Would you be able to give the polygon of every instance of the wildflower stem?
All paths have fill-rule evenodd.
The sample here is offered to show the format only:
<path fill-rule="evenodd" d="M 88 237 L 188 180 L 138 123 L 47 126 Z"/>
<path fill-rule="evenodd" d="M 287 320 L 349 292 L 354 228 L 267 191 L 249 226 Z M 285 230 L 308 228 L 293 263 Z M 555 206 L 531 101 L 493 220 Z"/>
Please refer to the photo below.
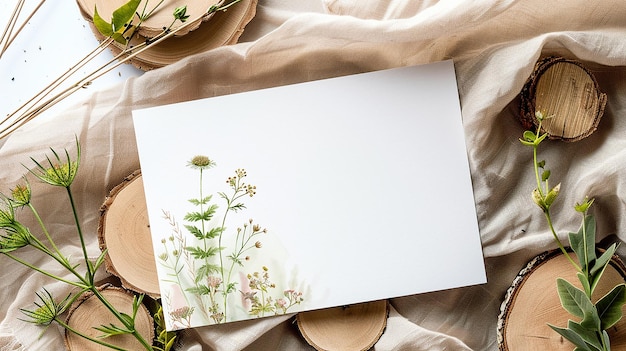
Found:
<path fill-rule="evenodd" d="M 66 189 L 69 199 L 71 206 L 74 219 L 80 241 L 83 254 L 87 270 L 87 275 L 90 279 L 89 283 L 93 285 L 95 272 L 93 271 L 93 267 L 89 259 L 83 234 L 81 225 L 79 220 L 75 203 L 72 193 L 69 186 L 67 186 Z"/>
<path fill-rule="evenodd" d="M 10 46 L 14 40 L 21 31 L 39 9 L 43 4 L 46 0 L 41 0 L 39 4 L 35 8 L 27 17 L 22 23 L 20 27 L 13 33 L 13 30 L 17 22 L 19 15 L 26 0 L 20 0 L 17 4 L 3 33 L 0 39 L 0 43 L 4 43 L 0 51 L 0 59 L 4 53 Z"/>
<path fill-rule="evenodd" d="M 21 259 L 20 258 L 9 253 L 3 253 L 8 257 L 13 260 L 27 267 L 44 275 L 54 279 L 82 289 L 86 289 L 89 287 L 80 283 L 71 281 L 58 276 L 51 273 L 29 263 Z"/>
<path fill-rule="evenodd" d="M 554 239 L 558 246 L 560 250 L 564 255 L 570 262 L 578 271 L 582 271 L 582 269 L 571 257 L 560 240 L 553 225 L 549 209 L 544 212 L 544 214 L 546 219 L 550 230 L 552 234 Z"/>
<path fill-rule="evenodd" d="M 62 254 L 56 245 L 45 225 L 38 212 L 33 205 L 29 202 L 27 205 L 35 217 L 47 239 L 57 255 L 62 258 Z"/>
<path fill-rule="evenodd" d="M 171 28 L 175 21 L 168 28 L 154 38 L 146 42 L 139 44 L 133 47 L 128 47 L 124 49 L 117 55 L 72 85 L 62 90 L 50 98 L 44 101 L 44 98 L 51 94 L 54 89 L 58 88 L 60 83 L 76 73 L 77 70 L 95 57 L 96 51 L 100 52 L 114 41 L 109 37 L 99 45 L 99 46 L 65 74 L 60 82 L 54 83 L 37 94 L 23 105 L 8 115 L 0 122 L 0 126 L 4 126 L 0 131 L 0 139 L 4 138 L 23 125 L 82 88 L 86 87 L 99 78 L 107 74 L 121 65 L 126 63 L 149 48 L 150 46 L 155 45 L 173 36 L 178 32 L 193 24 L 196 21 L 188 21 L 173 30 Z M 203 14 L 199 16 L 198 20 L 206 15 L 225 10 L 241 0 L 236 0 L 224 5 L 224 1 L 212 6 Z M 56 86 L 52 89 L 48 88 L 52 85 Z"/>
<path fill-rule="evenodd" d="M 132 316 L 132 320 L 129 320 L 123 316 L 121 314 L 102 294 L 98 288 L 92 285 L 89 289 L 96 297 L 124 326 L 142 345 L 147 350 L 153 350 L 152 346 L 151 346 L 135 328 L 134 324 L 135 320 L 135 316 Z"/>
<path fill-rule="evenodd" d="M 55 321 L 61 326 L 67 330 L 83 338 L 93 342 L 100 345 L 116 350 L 121 351 L 125 351 L 125 349 L 121 347 L 111 344 L 105 342 L 99 339 L 91 337 L 85 334 L 84 334 L 68 325 L 63 320 L 59 318 L 55 318 Z"/>

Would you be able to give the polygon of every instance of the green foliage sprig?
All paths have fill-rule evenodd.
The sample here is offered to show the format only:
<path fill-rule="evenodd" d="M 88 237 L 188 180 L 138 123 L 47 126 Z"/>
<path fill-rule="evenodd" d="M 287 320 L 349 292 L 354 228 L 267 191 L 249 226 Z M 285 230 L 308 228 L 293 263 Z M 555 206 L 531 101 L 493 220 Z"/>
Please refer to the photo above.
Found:
<path fill-rule="evenodd" d="M 546 138 L 548 134 L 542 132 L 541 125 L 546 117 L 538 111 L 536 117 L 539 123 L 536 131 L 525 131 L 520 139 L 521 143 L 533 148 L 533 162 L 537 188 L 533 190 L 532 195 L 533 200 L 543 212 L 553 237 L 559 248 L 575 269 L 582 289 L 561 278 L 557 278 L 557 289 L 562 307 L 579 320 L 569 320 L 567 327 L 549 326 L 576 346 L 576 351 L 610 351 L 610 340 L 607 330 L 616 324 L 622 317 L 622 308 L 626 301 L 626 284 L 622 283 L 615 286 L 605 295 L 595 302 L 591 299 L 601 278 L 617 249 L 617 244 L 613 244 L 598 257 L 596 247 L 596 223 L 594 217 L 587 212 L 595 200 L 586 198 L 582 202 L 575 205 L 574 209 L 581 214 L 582 218 L 580 229 L 576 232 L 571 232 L 568 236 L 570 248 L 576 254 L 577 260 L 572 257 L 561 241 L 554 227 L 552 218 L 551 209 L 560 192 L 560 183 L 551 188 L 549 184 L 551 173 L 546 167 L 546 161 L 538 159 L 538 149 L 540 145 Z"/>
<path fill-rule="evenodd" d="M 15 186 L 8 195 L 1 195 L 0 212 L 0 254 L 13 260 L 54 280 L 68 284 L 77 290 L 58 300 L 46 288 L 36 294 L 38 301 L 34 301 L 35 309 L 21 309 L 25 316 L 25 321 L 45 327 L 55 323 L 69 331 L 100 345 L 117 350 L 123 349 L 107 342 L 107 338 L 117 335 L 132 335 L 146 350 L 153 351 L 169 350 L 173 343 L 171 334 L 161 345 L 161 335 L 155 340 L 146 340 L 135 328 L 135 319 L 143 300 L 143 295 L 134 295 L 132 314 L 123 313 L 112 305 L 97 286 L 96 273 L 102 265 L 106 254 L 106 249 L 93 261 L 89 258 L 84 233 L 82 229 L 71 187 L 79 170 L 81 151 L 80 145 L 76 139 L 76 156 L 72 157 L 67 150 L 60 154 L 51 148 L 51 155 L 47 155 L 44 163 L 31 158 L 34 166 L 28 173 L 45 184 L 65 189 L 70 204 L 75 227 L 82 252 L 81 264 L 72 263 L 70 257 L 62 253 L 56 244 L 52 235 L 48 230 L 35 206 L 31 201 L 32 195 L 29 181 L 24 176 L 24 182 Z M 71 304 L 85 294 L 93 294 L 116 319 L 116 323 L 95 327 L 101 333 L 100 337 L 94 338 L 81 333 L 65 323 L 61 317 L 68 309 Z M 69 273 L 72 279 L 59 276 L 44 268 L 49 265 L 38 266 L 19 256 L 17 251 L 26 247 L 31 247 L 54 261 Z M 14 211 L 19 208 L 29 209 L 38 224 L 41 235 L 36 235 L 18 219 Z"/>

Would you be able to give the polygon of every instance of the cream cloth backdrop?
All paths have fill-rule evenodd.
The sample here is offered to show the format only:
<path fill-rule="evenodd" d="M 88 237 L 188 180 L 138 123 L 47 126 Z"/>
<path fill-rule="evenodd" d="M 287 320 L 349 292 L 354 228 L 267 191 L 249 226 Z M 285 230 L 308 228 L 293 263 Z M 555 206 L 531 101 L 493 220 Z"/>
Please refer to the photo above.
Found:
<path fill-rule="evenodd" d="M 542 154 L 556 178 L 563 183 L 556 224 L 572 231 L 578 228 L 578 217 L 567 209 L 588 194 L 596 197 L 595 213 L 601 238 L 615 234 L 623 240 L 625 231 L 626 123 L 623 119 L 626 97 L 626 7 L 623 0 L 583 1 L 503 0 L 382 1 L 344 0 L 310 1 L 260 0 L 258 15 L 245 32 L 242 43 L 198 55 L 94 94 L 64 113 L 28 125 L 0 143 L 0 191 L 5 191 L 19 180 L 31 155 L 39 160 L 49 147 L 73 149 L 74 134 L 83 146 L 83 162 L 73 189 L 89 242 L 89 252 L 98 255 L 96 232 L 100 206 L 108 191 L 139 166 L 131 117 L 132 109 L 380 69 L 454 59 L 489 283 L 485 285 L 393 299 L 388 327 L 374 350 L 496 350 L 496 320 L 504 293 L 521 267 L 534 255 L 554 247 L 540 213 L 529 200 L 533 183 L 530 152 L 516 141 L 523 131 L 516 121 L 518 93 L 540 55 L 559 54 L 584 61 L 593 71 L 608 96 L 608 107 L 597 132 L 585 140 L 571 144 L 550 142 Z M 32 306 L 35 292 L 42 286 L 61 297 L 68 287 L 51 282 L 3 257 L 0 278 L 0 350 L 62 350 L 61 331 L 52 327 L 39 339 L 40 330 L 19 320 L 19 308 Z M 289 316 L 281 318 L 196 329 L 185 335 L 182 350 L 309 350 Z M 45 209 L 43 216 L 64 250 L 80 255 L 63 192 L 34 184 L 34 203 Z M 441 261 L 433 264 L 445 264 L 446 255 L 454 255 L 441 246 Z M 407 266 L 407 279 L 421 279 L 411 275 Z M 430 201 L 455 201 L 448 198 Z M 22 253 L 36 258 L 34 252 Z M 417 153 L 429 150 L 406 150 Z"/>

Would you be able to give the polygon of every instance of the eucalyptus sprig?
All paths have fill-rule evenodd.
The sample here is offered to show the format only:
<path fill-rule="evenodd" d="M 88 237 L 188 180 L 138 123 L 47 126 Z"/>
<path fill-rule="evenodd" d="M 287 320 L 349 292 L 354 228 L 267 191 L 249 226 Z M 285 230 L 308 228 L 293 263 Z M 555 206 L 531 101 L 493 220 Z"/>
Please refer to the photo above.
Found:
<path fill-rule="evenodd" d="M 626 284 L 622 283 L 615 286 L 606 294 L 597 301 L 593 301 L 593 295 L 601 278 L 617 249 L 617 244 L 613 244 L 598 257 L 596 247 L 596 223 L 593 215 L 587 214 L 594 200 L 586 197 L 581 203 L 577 203 L 574 208 L 582 217 L 580 229 L 576 233 L 570 232 L 568 236 L 570 248 L 576 255 L 576 261 L 561 241 L 553 223 L 551 209 L 561 190 L 560 183 L 551 188 L 549 184 L 551 173 L 546 167 L 546 161 L 538 159 L 538 148 L 548 135 L 542 132 L 542 122 L 547 118 L 542 112 L 537 111 L 535 116 L 539 123 L 536 131 L 525 131 L 519 141 L 524 145 L 532 147 L 534 170 L 537 186 L 532 193 L 532 199 L 543 212 L 549 228 L 558 247 L 575 269 L 582 289 L 562 278 L 557 278 L 557 289 L 562 307 L 573 316 L 577 317 L 577 321 L 570 319 L 566 328 L 548 325 L 563 337 L 573 343 L 576 347 L 575 351 L 610 351 L 610 340 L 607 330 L 616 324 L 622 317 L 622 308 L 626 301 Z"/>
<path fill-rule="evenodd" d="M 117 335 L 131 335 L 148 351 L 164 350 L 153 345 L 153 340 L 146 340 L 135 328 L 135 320 L 144 295 L 134 295 L 133 311 L 130 315 L 120 311 L 103 295 L 96 282 L 96 273 L 104 262 L 106 250 L 102 251 L 98 257 L 92 261 L 87 251 L 85 238 L 71 188 L 79 169 L 81 149 L 76 138 L 76 156 L 72 157 L 67 150 L 60 153 L 51 148 L 51 155 L 45 156 L 45 162 L 40 162 L 33 158 L 34 167 L 28 173 L 47 185 L 64 188 L 70 204 L 76 230 L 83 255 L 81 263 L 77 264 L 68 256 L 63 254 L 55 242 L 53 235 L 49 232 L 33 202 L 30 184 L 25 175 L 24 183 L 16 185 L 7 196 L 2 194 L 0 204 L 0 254 L 52 279 L 70 285 L 75 290 L 62 299 L 56 299 L 45 287 L 42 292 L 35 293 L 39 301 L 34 301 L 35 309 L 21 309 L 25 316 L 25 321 L 46 327 L 54 322 L 69 331 L 100 345 L 113 349 L 123 351 L 123 349 L 108 342 L 107 338 Z M 114 323 L 95 328 L 102 333 L 100 337 L 94 338 L 77 331 L 65 323 L 61 317 L 72 303 L 85 294 L 92 294 L 118 320 Z M 49 258 L 66 271 L 72 278 L 57 275 L 47 268 L 49 264 L 39 266 L 20 256 L 19 251 L 26 247 L 31 247 Z M 15 210 L 21 208 L 29 210 L 35 219 L 42 234 L 37 235 L 17 218 Z M 173 341 L 169 335 L 164 341 L 168 344 Z"/>

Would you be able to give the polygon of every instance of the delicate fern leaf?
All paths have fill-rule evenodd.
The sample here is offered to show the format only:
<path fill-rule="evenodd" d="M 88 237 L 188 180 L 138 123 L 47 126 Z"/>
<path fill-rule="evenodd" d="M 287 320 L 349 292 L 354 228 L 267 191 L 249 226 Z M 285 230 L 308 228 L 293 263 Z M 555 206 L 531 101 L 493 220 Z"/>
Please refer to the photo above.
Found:
<path fill-rule="evenodd" d="M 222 227 L 216 227 L 211 229 L 206 233 L 205 238 L 207 239 L 211 239 L 215 238 L 221 234 L 224 230 L 224 228 Z"/>
<path fill-rule="evenodd" d="M 198 227 L 191 225 L 184 225 L 184 226 L 187 230 L 190 233 L 199 240 L 203 240 L 204 238 L 204 236 L 202 232 Z"/>
<path fill-rule="evenodd" d="M 239 212 L 237 211 L 242 210 L 246 208 L 244 204 L 242 203 L 238 203 L 234 205 L 230 205 L 232 206 L 229 208 L 235 212 Z"/>
<path fill-rule="evenodd" d="M 198 283 L 209 276 L 214 273 L 219 273 L 221 268 L 217 265 L 211 264 L 206 264 L 204 265 L 203 265 L 197 270 L 195 279 L 195 283 Z"/>
<path fill-rule="evenodd" d="M 202 285 L 198 285 L 198 286 L 187 288 L 186 291 L 196 295 L 209 295 L 210 293 L 208 286 Z"/>
<path fill-rule="evenodd" d="M 199 259 L 201 260 L 214 256 L 218 253 L 219 253 L 220 249 L 216 247 L 210 247 L 206 250 L 199 247 L 186 247 L 186 249 L 195 259 Z"/>

